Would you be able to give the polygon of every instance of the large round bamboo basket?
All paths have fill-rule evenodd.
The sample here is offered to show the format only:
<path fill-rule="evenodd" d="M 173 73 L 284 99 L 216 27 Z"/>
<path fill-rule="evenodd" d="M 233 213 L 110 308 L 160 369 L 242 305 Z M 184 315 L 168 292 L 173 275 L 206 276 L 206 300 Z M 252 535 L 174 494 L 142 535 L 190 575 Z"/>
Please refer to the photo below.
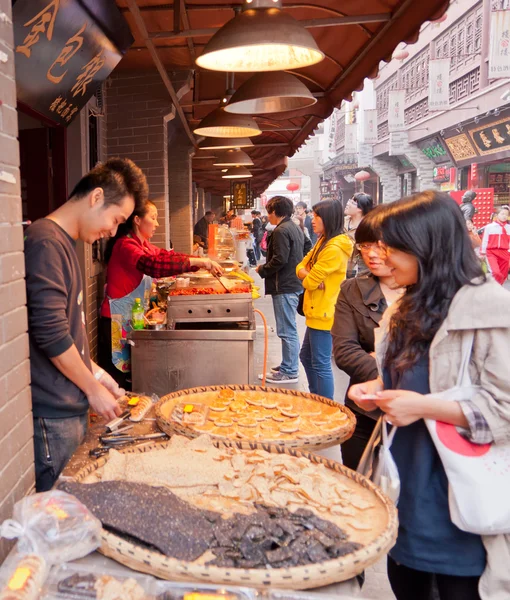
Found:
<path fill-rule="evenodd" d="M 301 590 L 308 589 L 345 581 L 355 576 L 377 561 L 392 548 L 396 540 L 398 526 L 397 513 L 395 506 L 375 485 L 363 476 L 334 461 L 301 450 L 272 445 L 251 443 L 251 448 L 263 450 L 274 453 L 284 453 L 296 457 L 304 457 L 316 464 L 322 464 L 346 477 L 374 493 L 381 510 L 387 515 L 387 524 L 383 532 L 372 541 L 359 550 L 340 558 L 320 563 L 283 569 L 241 569 L 202 565 L 182 561 L 165 556 L 103 529 L 101 553 L 134 570 L 153 575 L 163 579 L 178 581 L 190 581 L 247 586 L 262 588 L 268 587 Z M 103 457 L 92 462 L 76 474 L 74 479 L 80 483 L 107 462 L 107 458 Z M 141 448 L 130 448 L 120 451 L 128 453 L 147 452 L 167 447 L 168 443 L 147 445 Z M 217 448 L 233 446 L 242 449 L 244 444 L 233 442 L 226 444 L 214 442 Z"/>
<path fill-rule="evenodd" d="M 265 392 L 269 397 L 273 394 L 280 394 L 314 401 L 321 404 L 338 408 L 347 416 L 348 420 L 343 428 L 336 432 L 326 433 L 312 437 L 301 438 L 297 437 L 282 440 L 262 439 L 254 441 L 209 434 L 213 439 L 228 443 L 235 443 L 237 447 L 252 448 L 254 443 L 271 444 L 288 448 L 302 448 L 310 451 L 324 449 L 340 444 L 348 439 L 353 435 L 356 424 L 356 418 L 350 409 L 338 403 L 321 396 L 294 390 L 270 388 L 252 385 L 222 385 L 218 386 L 192 388 L 174 392 L 162 397 L 156 406 L 156 413 L 157 423 L 160 429 L 169 435 L 177 434 L 192 438 L 203 435 L 191 427 L 174 422 L 164 415 L 162 409 L 166 403 L 185 400 L 187 396 L 200 393 L 217 391 L 227 388 L 236 391 L 248 391 Z"/>

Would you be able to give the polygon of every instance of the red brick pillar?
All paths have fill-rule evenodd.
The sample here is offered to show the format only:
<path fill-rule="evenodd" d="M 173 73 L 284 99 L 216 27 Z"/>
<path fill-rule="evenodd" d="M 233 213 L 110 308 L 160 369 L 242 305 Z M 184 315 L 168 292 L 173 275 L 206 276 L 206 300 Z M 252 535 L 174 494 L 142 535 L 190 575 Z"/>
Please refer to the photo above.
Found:
<path fill-rule="evenodd" d="M 27 329 L 26 295 L 25 291 L 22 216 L 20 188 L 18 133 L 11 5 L 10 0 L 0 0 L 0 50 L 7 58 L 0 63 L 0 317 L 0 522 L 12 516 L 12 506 L 34 487 L 33 427 L 31 405 L 29 353 Z M 12 544 L 0 539 L 0 563 Z"/>
<path fill-rule="evenodd" d="M 184 131 L 178 119 L 168 122 L 168 180 L 170 224 L 170 235 L 175 251 L 191 254 L 193 245 L 193 208 L 192 185 L 192 153 L 194 149 L 188 137 Z"/>

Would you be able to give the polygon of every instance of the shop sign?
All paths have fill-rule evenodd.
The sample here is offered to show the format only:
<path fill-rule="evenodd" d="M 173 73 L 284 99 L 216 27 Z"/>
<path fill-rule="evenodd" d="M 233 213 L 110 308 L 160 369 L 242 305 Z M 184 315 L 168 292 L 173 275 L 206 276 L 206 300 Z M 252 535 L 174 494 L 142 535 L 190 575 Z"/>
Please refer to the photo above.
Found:
<path fill-rule="evenodd" d="M 347 164 L 341 164 L 335 167 L 334 171 L 337 174 L 343 175 L 357 172 L 359 167 L 357 163 L 349 163 Z"/>
<path fill-rule="evenodd" d="M 436 183 L 444 183 L 450 181 L 451 171 L 451 167 L 434 167 L 433 172 L 433 181 Z"/>
<path fill-rule="evenodd" d="M 469 134 L 473 141 L 480 155 L 488 155 L 499 152 L 503 150 L 510 150 L 510 118 L 506 118 L 498 121 L 490 125 L 486 125 L 469 130 Z"/>
<path fill-rule="evenodd" d="M 363 110 L 363 142 L 367 144 L 377 143 L 378 138 L 377 123 L 377 110 L 375 109 Z"/>
<path fill-rule="evenodd" d="M 230 205 L 232 209 L 245 209 L 254 207 L 254 201 L 251 190 L 250 180 L 243 181 L 231 181 L 231 191 L 230 196 L 231 200 Z"/>
<path fill-rule="evenodd" d="M 477 155 L 476 151 L 468 137 L 465 133 L 463 133 L 453 137 L 445 139 L 445 142 L 453 159 L 458 162 L 470 159 L 476 157 Z"/>
<path fill-rule="evenodd" d="M 450 159 L 447 151 L 440 139 L 436 136 L 417 143 L 418 146 L 425 156 L 437 164 L 441 164 L 449 161 Z"/>
<path fill-rule="evenodd" d="M 389 92 L 388 125 L 390 133 L 405 130 L 405 120 L 404 116 L 405 100 L 405 90 L 391 90 Z"/>
<path fill-rule="evenodd" d="M 111 31 L 117 31 L 115 35 L 120 48 L 105 33 L 94 17 L 94 11 L 88 9 L 76 0 L 17 0 L 13 8 L 17 96 L 18 100 L 59 124 L 68 125 L 96 91 L 101 82 L 106 79 L 121 59 L 124 53 L 133 41 L 127 24 L 112 0 L 104 1 L 99 9 L 104 24 Z"/>
<path fill-rule="evenodd" d="M 344 153 L 347 155 L 357 154 L 357 124 L 345 124 L 345 130 Z"/>
<path fill-rule="evenodd" d="M 450 58 L 429 61 L 429 83 L 428 106 L 430 111 L 441 110 L 449 109 L 449 90 L 450 68 Z"/>
<path fill-rule="evenodd" d="M 404 131 L 400 131 L 398 132 L 390 133 L 389 138 L 389 156 L 395 156 L 405 154 L 407 148 L 408 142 L 408 132 Z"/>
<path fill-rule="evenodd" d="M 488 75 L 489 79 L 505 78 L 510 77 L 510 10 L 500 10 L 491 12 L 491 30 L 490 41 L 489 64 L 489 71 Z"/>

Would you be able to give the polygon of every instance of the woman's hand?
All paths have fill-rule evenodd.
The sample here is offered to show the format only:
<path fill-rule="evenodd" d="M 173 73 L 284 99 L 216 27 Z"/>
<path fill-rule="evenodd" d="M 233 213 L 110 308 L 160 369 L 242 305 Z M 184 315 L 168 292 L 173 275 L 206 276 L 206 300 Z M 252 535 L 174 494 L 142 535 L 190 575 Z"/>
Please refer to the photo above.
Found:
<path fill-rule="evenodd" d="M 301 268 L 297 274 L 297 275 L 300 280 L 304 280 L 308 275 L 309 273 L 308 269 L 304 268 Z"/>
<path fill-rule="evenodd" d="M 198 258 L 193 260 L 194 265 L 205 269 L 209 271 L 214 275 L 218 275 L 219 276 L 223 275 L 223 270 L 221 266 L 216 262 L 210 259 L 206 258 Z"/>
<path fill-rule="evenodd" d="M 377 377 L 377 379 L 351 386 L 348 391 L 348 397 L 356 403 L 359 407 L 365 411 L 370 412 L 378 408 L 377 404 L 372 399 L 366 400 L 362 399 L 366 396 L 375 396 L 383 390 L 383 384 L 381 379 Z"/>
<path fill-rule="evenodd" d="M 377 393 L 378 399 L 374 400 L 374 404 L 382 410 L 386 415 L 388 421 L 397 426 L 401 427 L 409 425 L 423 418 L 428 418 L 427 412 L 430 407 L 430 399 L 423 395 L 415 392 L 403 390 L 388 390 Z"/>

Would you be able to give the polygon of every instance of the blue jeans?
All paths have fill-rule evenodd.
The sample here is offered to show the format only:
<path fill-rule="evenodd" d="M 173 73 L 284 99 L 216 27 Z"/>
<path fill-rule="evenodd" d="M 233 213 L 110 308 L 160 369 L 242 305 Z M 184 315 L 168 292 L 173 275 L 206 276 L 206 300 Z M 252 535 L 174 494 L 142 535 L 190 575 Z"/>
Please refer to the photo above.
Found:
<path fill-rule="evenodd" d="M 334 379 L 331 365 L 332 345 L 332 337 L 330 331 L 323 330 L 319 330 L 307 327 L 300 354 L 300 358 L 305 370 L 307 376 L 310 392 L 334 400 Z"/>
<path fill-rule="evenodd" d="M 36 492 L 43 492 L 51 489 L 62 471 L 78 447 L 83 442 L 88 424 L 88 413 L 77 417 L 61 418 L 48 418 L 34 417 L 34 446 L 35 458 Z"/>
<path fill-rule="evenodd" d="M 295 293 L 272 295 L 277 334 L 282 343 L 282 361 L 280 367 L 280 373 L 293 377 L 297 377 L 299 370 L 299 338 L 297 329 L 296 318 L 299 294 Z"/>
<path fill-rule="evenodd" d="M 261 258 L 261 250 L 258 242 L 256 240 L 254 243 L 254 247 L 253 247 L 256 259 L 258 262 Z"/>

